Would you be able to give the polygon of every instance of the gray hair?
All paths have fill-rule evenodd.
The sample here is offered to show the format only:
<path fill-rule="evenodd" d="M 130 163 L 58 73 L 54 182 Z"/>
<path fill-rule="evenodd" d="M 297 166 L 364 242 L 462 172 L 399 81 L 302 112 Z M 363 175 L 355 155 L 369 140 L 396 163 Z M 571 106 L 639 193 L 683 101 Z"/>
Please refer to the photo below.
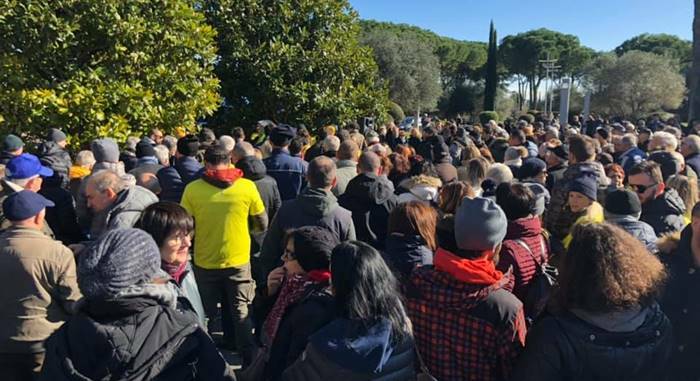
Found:
<path fill-rule="evenodd" d="M 700 153 L 700 137 L 696 135 L 689 135 L 683 139 L 683 143 L 694 153 Z"/>
<path fill-rule="evenodd" d="M 375 173 L 381 166 L 381 160 L 376 153 L 367 151 L 362 154 L 358 162 L 358 168 L 361 172 L 366 173 Z"/>
<path fill-rule="evenodd" d="M 131 152 L 135 152 L 137 144 L 139 143 L 141 139 L 135 136 L 131 136 L 126 139 L 125 146 L 126 150 L 127 150 Z"/>
<path fill-rule="evenodd" d="M 621 139 L 621 143 L 631 148 L 637 146 L 638 141 L 637 136 L 631 133 L 626 133 L 628 134 L 623 135 Z"/>
<path fill-rule="evenodd" d="M 75 164 L 79 166 L 86 167 L 90 167 L 96 163 L 96 161 L 93 152 L 89 150 L 84 150 L 79 152 L 76 156 Z"/>
<path fill-rule="evenodd" d="M 655 133 L 651 139 L 650 146 L 650 150 L 656 150 L 675 151 L 678 147 L 678 141 L 675 135 L 665 131 L 660 131 Z"/>
<path fill-rule="evenodd" d="M 223 135 L 219 137 L 219 141 L 225 148 L 229 153 L 232 152 L 235 147 L 236 144 L 235 139 L 230 136 L 226 135 Z"/>
<path fill-rule="evenodd" d="M 175 150 L 177 147 L 177 143 L 178 139 L 175 137 L 171 135 L 166 135 L 163 139 L 163 145 L 164 145 L 170 150 Z"/>
<path fill-rule="evenodd" d="M 161 165 L 167 166 L 169 164 L 170 158 L 170 151 L 168 147 L 164 145 L 160 144 L 161 145 L 156 145 L 154 148 L 156 154 L 156 158 L 157 158 Z"/>
<path fill-rule="evenodd" d="M 103 193 L 109 189 L 116 193 L 118 193 L 127 187 L 126 183 L 124 181 L 116 172 L 109 170 L 101 170 L 92 174 L 88 179 L 88 185 L 92 184 L 98 192 Z"/>
<path fill-rule="evenodd" d="M 328 135 L 323 141 L 321 145 L 324 151 L 333 151 L 337 152 L 339 150 L 340 146 L 341 143 L 339 138 L 335 136 L 331 135 Z"/>
<path fill-rule="evenodd" d="M 510 182 L 513 180 L 513 176 L 512 172 L 508 166 L 504 164 L 500 163 L 493 163 L 489 168 L 486 173 L 486 178 L 494 181 L 498 186 L 502 183 Z"/>
<path fill-rule="evenodd" d="M 255 154 L 255 149 L 250 143 L 243 141 L 237 143 L 233 149 L 233 155 L 238 158 L 240 159 L 249 156 L 254 156 Z"/>

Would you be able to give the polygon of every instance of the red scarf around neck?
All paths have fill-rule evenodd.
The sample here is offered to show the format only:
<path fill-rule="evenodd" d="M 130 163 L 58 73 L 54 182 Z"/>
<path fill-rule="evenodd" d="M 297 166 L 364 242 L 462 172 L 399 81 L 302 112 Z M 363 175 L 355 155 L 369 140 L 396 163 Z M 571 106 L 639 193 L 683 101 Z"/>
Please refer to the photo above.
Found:
<path fill-rule="evenodd" d="M 493 261 L 493 253 L 485 253 L 485 255 L 477 259 L 465 259 L 457 256 L 439 247 L 435 254 L 433 261 L 435 269 L 447 273 L 458 280 L 465 283 L 477 285 L 492 285 L 502 279 L 503 273 L 497 270 Z"/>
<path fill-rule="evenodd" d="M 225 185 L 229 186 L 239 179 L 243 177 L 243 173 L 240 169 L 236 168 L 228 168 L 224 169 L 212 170 L 212 169 L 204 171 L 204 179 L 211 183 L 215 185 Z"/>

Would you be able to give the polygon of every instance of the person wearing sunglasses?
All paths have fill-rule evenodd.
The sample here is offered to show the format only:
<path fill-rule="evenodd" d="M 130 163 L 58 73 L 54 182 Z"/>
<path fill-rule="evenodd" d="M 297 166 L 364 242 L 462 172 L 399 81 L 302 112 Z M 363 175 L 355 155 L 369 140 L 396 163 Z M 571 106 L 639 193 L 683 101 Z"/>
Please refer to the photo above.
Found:
<path fill-rule="evenodd" d="M 661 171 L 660 166 L 656 163 L 649 161 L 645 161 L 635 166 L 630 170 L 628 179 L 630 188 L 637 194 L 642 205 L 642 212 L 640 220 L 651 225 L 658 237 L 681 230 L 685 224 L 683 216 L 686 208 L 682 199 L 677 192 L 673 189 L 666 187 Z"/>

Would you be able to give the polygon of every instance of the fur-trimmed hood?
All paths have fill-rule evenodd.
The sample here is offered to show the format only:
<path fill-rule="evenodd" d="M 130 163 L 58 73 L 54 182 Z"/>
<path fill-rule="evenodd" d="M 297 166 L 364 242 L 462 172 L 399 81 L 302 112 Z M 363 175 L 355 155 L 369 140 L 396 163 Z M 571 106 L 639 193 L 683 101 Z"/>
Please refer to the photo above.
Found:
<path fill-rule="evenodd" d="M 657 241 L 657 245 L 659 253 L 663 255 L 669 255 L 674 253 L 679 247 L 684 237 L 689 240 L 692 236 L 692 231 L 688 225 L 683 231 L 679 231 L 666 234 L 661 236 Z"/>

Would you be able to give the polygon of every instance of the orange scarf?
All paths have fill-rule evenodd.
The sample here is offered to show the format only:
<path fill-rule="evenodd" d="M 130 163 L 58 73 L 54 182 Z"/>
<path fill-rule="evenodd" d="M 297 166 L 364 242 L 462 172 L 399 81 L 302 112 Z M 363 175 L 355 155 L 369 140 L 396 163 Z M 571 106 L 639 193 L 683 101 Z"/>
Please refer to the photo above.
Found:
<path fill-rule="evenodd" d="M 483 256 L 477 259 L 465 259 L 457 256 L 442 248 L 438 248 L 433 259 L 435 269 L 447 273 L 459 281 L 470 284 L 479 285 L 492 285 L 502 279 L 503 273 L 497 270 L 493 261 L 493 252 L 485 252 Z"/>

